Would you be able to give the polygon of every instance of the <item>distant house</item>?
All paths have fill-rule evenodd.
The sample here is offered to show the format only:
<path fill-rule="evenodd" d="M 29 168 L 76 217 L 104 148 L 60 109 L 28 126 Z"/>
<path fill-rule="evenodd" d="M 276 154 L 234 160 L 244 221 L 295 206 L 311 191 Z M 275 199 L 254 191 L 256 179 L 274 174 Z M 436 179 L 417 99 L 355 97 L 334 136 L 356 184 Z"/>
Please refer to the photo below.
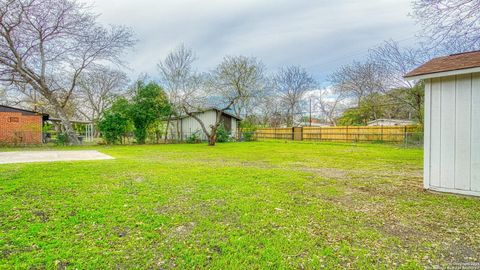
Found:
<path fill-rule="evenodd" d="M 43 141 L 43 134 L 42 129 L 44 121 L 48 120 L 48 115 L 32 111 L 1 105 L 0 106 L 0 144 L 41 144 Z"/>
<path fill-rule="evenodd" d="M 195 134 L 196 136 L 202 140 L 208 140 L 202 129 L 201 125 L 197 120 L 190 116 L 185 115 L 173 120 L 170 124 L 168 132 L 168 138 L 176 140 L 185 140 L 189 137 Z M 236 138 L 238 134 L 239 125 L 241 120 L 242 119 L 228 112 L 223 112 L 220 117 L 221 117 L 221 121 L 225 129 L 230 133 L 232 137 Z M 202 111 L 196 112 L 194 113 L 204 124 L 208 131 L 210 131 L 210 126 L 215 124 L 217 115 L 217 112 L 221 111 L 213 107 Z"/>
<path fill-rule="evenodd" d="M 326 122 L 320 119 L 316 118 L 312 118 L 311 121 L 307 118 L 303 118 L 301 122 L 297 124 L 299 125 L 297 126 L 306 127 L 310 126 L 313 127 L 323 127 L 332 126 L 332 124 Z"/>
<path fill-rule="evenodd" d="M 375 119 L 377 120 L 370 121 L 366 124 L 369 126 L 405 126 L 414 125 L 416 124 L 415 121 L 402 119 Z"/>

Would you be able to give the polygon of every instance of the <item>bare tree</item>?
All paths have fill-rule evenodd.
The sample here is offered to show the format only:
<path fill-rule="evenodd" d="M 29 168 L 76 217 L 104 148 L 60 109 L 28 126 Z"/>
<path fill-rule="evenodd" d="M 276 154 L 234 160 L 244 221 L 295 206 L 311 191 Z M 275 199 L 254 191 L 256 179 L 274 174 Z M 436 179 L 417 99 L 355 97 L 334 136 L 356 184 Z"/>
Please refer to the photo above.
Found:
<path fill-rule="evenodd" d="M 418 89 L 422 87 L 418 82 L 407 81 L 402 77 L 414 68 L 426 62 L 435 53 L 420 46 L 413 48 L 400 47 L 398 43 L 394 41 L 386 41 L 384 44 L 370 51 L 370 60 L 375 63 L 383 70 L 384 74 L 385 83 L 384 93 L 396 103 L 404 105 L 415 117 L 419 123 L 423 123 L 423 114 L 424 92 Z"/>
<path fill-rule="evenodd" d="M 207 138 L 210 146 L 216 145 L 216 133 L 218 128 L 222 123 L 222 114 L 230 110 L 242 100 L 252 97 L 254 91 L 262 87 L 264 78 L 263 73 L 264 68 L 262 63 L 255 58 L 240 56 L 233 57 L 228 55 L 211 73 L 202 75 L 192 76 L 190 80 L 190 87 L 182 95 L 181 107 L 185 113 L 193 118 L 198 122 Z M 216 120 L 214 124 L 207 127 L 197 115 L 197 113 L 212 107 L 216 108 Z"/>
<path fill-rule="evenodd" d="M 0 3 L 0 80 L 10 84 L 21 84 L 26 85 L 47 100 L 57 116 L 61 119 L 62 126 L 72 144 L 78 144 L 79 142 L 66 111 L 66 107 L 77 90 L 79 77 L 88 69 L 106 62 L 120 62 L 119 55 L 128 47 L 133 46 L 132 33 L 126 28 L 113 26 L 106 28 L 99 25 L 96 21 L 97 16 L 91 13 L 85 5 L 73 0 L 7 0 Z"/>
<path fill-rule="evenodd" d="M 80 114 L 88 120 L 92 122 L 98 121 L 108 107 L 109 108 L 115 98 L 125 92 L 128 86 L 128 80 L 127 76 L 124 72 L 104 67 L 100 67 L 93 70 L 85 72 L 79 77 L 78 84 L 78 102 L 83 106 L 79 106 L 78 110 Z"/>
<path fill-rule="evenodd" d="M 429 60 L 433 56 L 428 51 L 428 50 L 420 46 L 415 48 L 407 47 L 401 47 L 398 42 L 391 40 L 383 42 L 385 43 L 371 50 L 369 56 L 370 61 L 380 67 L 385 75 L 382 78 L 386 80 L 385 84 L 386 88 L 398 88 L 405 87 L 410 88 L 414 86 L 416 82 L 409 81 L 404 79 L 404 75 L 413 69 Z"/>
<path fill-rule="evenodd" d="M 425 34 L 429 39 L 429 43 L 434 47 L 446 45 L 448 47 L 454 46 L 458 50 L 480 49 L 480 1 L 476 0 L 414 0 L 413 5 L 414 11 L 413 15 L 422 26 Z"/>
<path fill-rule="evenodd" d="M 222 106 L 223 105 L 229 109 L 232 109 L 239 118 L 243 114 L 247 114 L 248 105 L 252 103 L 254 98 L 258 97 L 260 92 L 265 88 L 264 67 L 263 63 L 253 57 L 237 56 L 236 57 L 228 56 L 223 59 L 223 60 L 211 73 L 210 79 L 211 85 L 210 89 L 214 89 L 212 95 L 215 95 L 219 97 L 218 103 Z"/>
<path fill-rule="evenodd" d="M 256 92 L 262 91 L 264 84 L 264 66 L 262 62 L 253 57 L 237 56 L 226 56 L 223 60 L 209 75 L 207 91 L 209 96 L 215 100 L 212 100 L 215 107 L 220 109 L 217 111 L 215 124 L 210 126 L 209 130 L 203 129 L 209 140 L 209 145 L 214 145 L 216 140 L 216 132 L 218 128 L 222 123 L 221 121 L 223 112 L 233 110 L 240 117 L 241 106 L 247 104 L 256 96 Z"/>
<path fill-rule="evenodd" d="M 7 102 L 8 102 L 6 89 L 2 88 L 0 88 L 0 104 L 7 104 Z"/>
<path fill-rule="evenodd" d="M 177 116 L 182 112 L 182 103 L 183 95 L 197 87 L 191 84 L 199 81 L 196 78 L 196 72 L 193 68 L 193 64 L 196 59 L 193 49 L 187 48 L 183 43 L 167 55 L 163 61 L 161 61 L 157 64 L 160 74 L 162 83 L 164 86 L 172 107 L 171 113 L 168 117 L 165 132 L 165 140 L 167 140 L 169 127 L 172 117 Z M 180 129 L 177 126 L 176 130 L 180 133 Z"/>
<path fill-rule="evenodd" d="M 342 94 L 347 97 L 354 98 L 358 106 L 361 100 L 370 94 L 378 92 L 383 92 L 385 88 L 385 73 L 379 65 L 372 61 L 360 62 L 355 61 L 350 65 L 343 66 L 329 76 L 329 80 L 337 92 Z"/>
<path fill-rule="evenodd" d="M 295 114 L 298 110 L 302 100 L 307 92 L 314 89 L 316 85 L 315 81 L 309 73 L 304 68 L 297 66 L 289 66 L 280 69 L 280 71 L 275 75 L 273 80 L 274 88 L 278 93 L 282 102 L 286 108 L 287 120 L 287 126 L 292 126 L 294 123 L 294 118 Z"/>
<path fill-rule="evenodd" d="M 252 109 L 251 113 L 255 114 L 259 124 L 264 126 L 277 127 L 281 126 L 285 122 L 284 105 L 279 95 L 273 86 L 272 78 L 266 78 L 266 81 L 264 90 L 260 92 L 260 94 L 255 97 L 255 109 Z"/>
<path fill-rule="evenodd" d="M 320 112 L 324 116 L 327 121 L 336 126 L 337 124 L 336 120 L 345 109 L 345 105 L 343 102 L 346 97 L 344 93 L 337 93 L 331 88 L 323 88 L 313 93 L 312 98 L 314 101 L 314 106 L 315 110 Z"/>

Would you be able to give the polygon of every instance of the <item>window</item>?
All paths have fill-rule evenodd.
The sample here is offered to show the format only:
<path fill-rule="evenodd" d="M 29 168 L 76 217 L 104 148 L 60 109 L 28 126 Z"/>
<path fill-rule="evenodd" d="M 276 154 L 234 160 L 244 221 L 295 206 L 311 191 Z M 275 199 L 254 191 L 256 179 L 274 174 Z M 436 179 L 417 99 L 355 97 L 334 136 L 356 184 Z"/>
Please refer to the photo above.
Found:
<path fill-rule="evenodd" d="M 9 117 L 9 122 L 19 122 L 19 118 L 17 117 Z"/>

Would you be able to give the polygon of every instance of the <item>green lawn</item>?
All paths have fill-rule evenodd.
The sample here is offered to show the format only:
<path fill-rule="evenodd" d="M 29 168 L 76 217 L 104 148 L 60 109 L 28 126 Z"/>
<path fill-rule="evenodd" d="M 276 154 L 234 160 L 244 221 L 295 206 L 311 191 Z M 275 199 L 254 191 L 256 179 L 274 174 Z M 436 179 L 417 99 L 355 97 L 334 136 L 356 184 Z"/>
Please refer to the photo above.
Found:
<path fill-rule="evenodd" d="M 425 192 L 422 188 L 422 151 L 387 145 L 277 142 L 221 143 L 213 148 L 203 145 L 108 146 L 87 147 L 114 156 L 114 160 L 0 165 L 0 268 L 95 269 L 119 268 L 178 269 L 206 268 L 210 269 L 355 268 L 421 268 L 431 265 L 480 261 L 480 199 Z"/>

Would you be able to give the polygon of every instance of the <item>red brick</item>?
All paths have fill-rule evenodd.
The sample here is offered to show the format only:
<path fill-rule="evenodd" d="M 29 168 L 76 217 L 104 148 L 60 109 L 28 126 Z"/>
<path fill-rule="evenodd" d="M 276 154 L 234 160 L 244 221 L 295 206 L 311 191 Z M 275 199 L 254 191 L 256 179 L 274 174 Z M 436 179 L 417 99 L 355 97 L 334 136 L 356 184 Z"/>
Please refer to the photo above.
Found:
<path fill-rule="evenodd" d="M 0 144 L 42 144 L 42 115 L 23 115 L 19 112 L 0 112 Z M 10 117 L 18 118 L 18 122 L 14 122 L 10 121 Z"/>

